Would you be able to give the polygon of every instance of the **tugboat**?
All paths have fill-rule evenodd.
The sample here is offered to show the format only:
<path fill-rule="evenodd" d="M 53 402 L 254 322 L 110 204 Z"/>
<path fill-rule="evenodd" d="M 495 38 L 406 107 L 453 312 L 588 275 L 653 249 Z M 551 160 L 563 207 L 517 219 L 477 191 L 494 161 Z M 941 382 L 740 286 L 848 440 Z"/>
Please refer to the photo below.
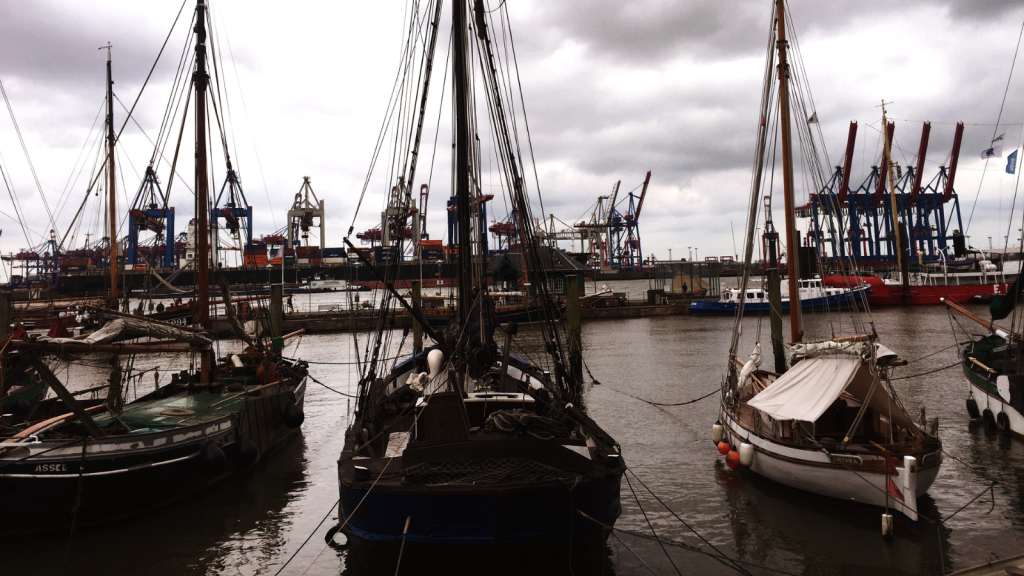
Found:
<path fill-rule="evenodd" d="M 566 343 L 571 339 L 556 314 L 539 253 L 518 143 L 493 53 L 491 16 L 481 0 L 472 3 L 452 2 L 452 51 L 454 121 L 453 211 L 457 220 L 458 271 L 457 314 L 443 330 L 435 330 L 423 312 L 394 289 L 395 270 L 362 260 L 384 285 L 377 331 L 371 336 L 360 378 L 354 419 L 348 429 L 338 465 L 340 489 L 340 529 L 348 538 L 353 563 L 373 566 L 374 573 L 394 573 L 400 558 L 401 566 L 443 566 L 446 571 L 492 572 L 529 570 L 596 573 L 605 561 L 605 542 L 620 512 L 620 481 L 625 468 L 618 444 L 585 413 L 581 371 Z M 518 325 L 512 321 L 501 328 L 483 269 L 479 236 L 487 230 L 480 211 L 479 168 L 473 109 L 487 109 L 472 101 L 476 93 L 490 104 L 490 123 L 516 223 L 529 284 L 524 287 L 536 295 L 542 321 L 534 325 L 527 341 L 516 340 Z M 422 89 L 404 85 L 403 91 L 423 95 L 410 105 L 421 127 L 441 14 L 440 1 L 408 20 L 427 29 L 409 36 L 423 38 L 425 54 L 406 54 L 413 64 L 423 62 L 420 72 L 401 75 L 423 81 Z M 406 199 L 406 209 L 391 208 L 391 224 L 401 231 L 414 213 L 409 207 L 420 140 L 419 128 L 402 145 L 409 152 L 390 177 Z M 397 313 L 396 306 L 412 315 L 432 345 L 397 350 L 401 360 L 384 361 L 383 346 L 394 346 L 388 319 Z"/>

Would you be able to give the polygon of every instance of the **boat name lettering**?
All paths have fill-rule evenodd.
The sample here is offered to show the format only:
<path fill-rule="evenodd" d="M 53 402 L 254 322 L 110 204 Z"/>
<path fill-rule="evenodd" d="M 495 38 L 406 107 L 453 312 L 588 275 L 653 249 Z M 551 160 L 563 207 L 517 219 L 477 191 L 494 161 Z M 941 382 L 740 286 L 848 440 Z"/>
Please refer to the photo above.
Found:
<path fill-rule="evenodd" d="M 35 472 L 67 472 L 67 468 L 66 464 L 41 464 L 36 466 Z"/>
<path fill-rule="evenodd" d="M 862 459 L 858 456 L 854 455 L 837 455 L 829 454 L 829 458 L 833 463 L 850 466 L 861 466 L 863 463 Z"/>

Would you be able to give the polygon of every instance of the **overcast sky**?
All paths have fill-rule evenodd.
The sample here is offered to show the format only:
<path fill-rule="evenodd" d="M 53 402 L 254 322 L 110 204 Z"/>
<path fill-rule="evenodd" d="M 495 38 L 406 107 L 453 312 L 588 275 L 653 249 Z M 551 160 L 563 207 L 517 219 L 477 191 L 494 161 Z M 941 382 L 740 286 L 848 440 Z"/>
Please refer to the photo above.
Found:
<path fill-rule="evenodd" d="M 507 0 L 545 209 L 567 223 L 587 218 L 596 199 L 621 179 L 623 192 L 639 187 L 647 170 L 654 172 L 640 224 L 645 255 L 686 257 L 688 247 L 698 247 L 700 257 L 730 254 L 741 243 L 771 6 L 768 0 L 723 3 L 666 1 L 562 0 L 558 2 Z M 1024 18 L 1024 5 L 1014 2 L 955 0 L 904 3 L 859 1 L 825 3 L 800 0 L 790 6 L 831 163 L 841 163 L 849 121 L 860 122 L 852 181 L 859 184 L 879 160 L 880 100 L 885 99 L 896 125 L 894 157 L 902 164 L 914 164 L 923 120 L 933 122 L 926 173 L 929 179 L 948 159 L 955 121 L 968 124 L 956 183 L 966 224 L 986 165 L 978 156 L 996 133 L 1007 133 L 1004 159 L 990 161 L 969 232 L 973 245 L 1003 244 L 1016 178 L 1004 173 L 1006 154 L 1019 147 L 1024 116 L 1024 69 L 1013 75 L 999 129 L 996 122 Z M 224 60 L 234 157 L 255 215 L 256 236 L 282 227 L 286 211 L 306 175 L 327 207 L 327 246 L 341 245 L 358 199 L 399 61 L 406 2 L 267 2 L 211 0 Z M 106 56 L 99 46 L 113 44 L 115 93 L 130 107 L 179 9 L 180 2 L 36 2 L 0 3 L 0 74 L 59 233 L 63 233 L 82 200 L 93 164 L 94 123 L 103 101 Z M 34 243 L 52 227 L 7 112 L 0 117 L 0 152 Z M 187 32 L 181 21 L 134 114 L 140 126 L 155 138 Z M 122 136 L 121 176 L 133 196 L 153 148 L 132 123 Z M 443 235 L 449 164 L 444 121 L 436 159 L 429 230 L 436 239 Z M 6 190 L 0 190 L 0 248 L 5 254 L 28 246 Z M 191 186 L 191 141 L 186 139 L 171 204 L 177 207 L 179 232 L 192 214 L 191 196 L 181 183 Z M 373 188 L 356 225 L 359 231 L 378 223 L 383 190 Z M 90 202 L 77 239 L 98 228 L 98 204 Z M 118 127 L 126 113 L 117 105 Z M 503 216 L 503 204 L 491 210 Z"/>

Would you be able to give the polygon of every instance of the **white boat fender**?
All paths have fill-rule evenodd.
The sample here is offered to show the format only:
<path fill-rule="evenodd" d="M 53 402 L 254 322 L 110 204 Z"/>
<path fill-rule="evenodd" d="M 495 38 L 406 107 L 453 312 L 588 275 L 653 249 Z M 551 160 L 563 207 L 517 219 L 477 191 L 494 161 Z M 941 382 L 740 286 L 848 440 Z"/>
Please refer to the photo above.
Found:
<path fill-rule="evenodd" d="M 886 513 L 882 513 L 882 535 L 885 537 L 891 537 L 893 533 L 893 518 L 892 514 Z"/>
<path fill-rule="evenodd" d="M 427 361 L 430 377 L 433 378 L 437 376 L 440 371 L 444 358 L 444 354 L 440 350 L 434 349 L 429 352 L 427 356 Z"/>
<path fill-rule="evenodd" d="M 750 467 L 753 463 L 755 452 L 754 446 L 746 442 L 741 443 L 739 448 L 740 462 L 743 466 Z"/>
<path fill-rule="evenodd" d="M 715 445 L 719 444 L 722 440 L 724 433 L 724 427 L 717 421 L 712 427 L 712 440 Z"/>
<path fill-rule="evenodd" d="M 230 358 L 232 363 L 235 368 L 243 368 L 244 364 L 238 355 L 231 355 Z"/>
<path fill-rule="evenodd" d="M 199 464 L 204 473 L 210 476 L 217 476 L 224 470 L 226 463 L 226 456 L 224 452 L 220 447 L 213 443 L 207 443 L 199 454 Z"/>
<path fill-rule="evenodd" d="M 298 407 L 295 402 L 289 402 L 283 411 L 282 416 L 282 421 L 288 428 L 295 429 L 302 425 L 304 419 L 304 414 L 301 408 Z"/>

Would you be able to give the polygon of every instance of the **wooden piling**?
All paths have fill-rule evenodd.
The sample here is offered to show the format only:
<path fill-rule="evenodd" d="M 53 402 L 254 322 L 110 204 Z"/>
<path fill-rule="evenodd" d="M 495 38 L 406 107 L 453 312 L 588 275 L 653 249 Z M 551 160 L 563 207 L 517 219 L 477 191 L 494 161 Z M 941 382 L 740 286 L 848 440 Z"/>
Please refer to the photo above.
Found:
<path fill-rule="evenodd" d="M 413 317 L 413 340 L 414 354 L 418 355 L 423 350 L 423 328 L 417 319 Z M 421 311 L 421 280 L 412 280 L 412 306 L 414 310 Z"/>
<path fill-rule="evenodd" d="M 5 341 L 10 330 L 11 316 L 11 301 L 10 294 L 6 292 L 0 292 L 0 341 Z"/>
<path fill-rule="evenodd" d="M 578 276 L 568 276 L 567 281 L 566 296 L 567 300 L 567 314 L 569 330 L 569 357 L 570 369 L 576 382 L 580 383 L 583 381 L 581 323 L 580 304 L 579 299 L 580 289 Z"/>
<path fill-rule="evenodd" d="M 283 285 L 277 284 L 271 286 L 270 303 L 271 329 L 274 337 L 281 337 L 283 334 L 283 322 L 284 318 L 283 311 Z"/>

